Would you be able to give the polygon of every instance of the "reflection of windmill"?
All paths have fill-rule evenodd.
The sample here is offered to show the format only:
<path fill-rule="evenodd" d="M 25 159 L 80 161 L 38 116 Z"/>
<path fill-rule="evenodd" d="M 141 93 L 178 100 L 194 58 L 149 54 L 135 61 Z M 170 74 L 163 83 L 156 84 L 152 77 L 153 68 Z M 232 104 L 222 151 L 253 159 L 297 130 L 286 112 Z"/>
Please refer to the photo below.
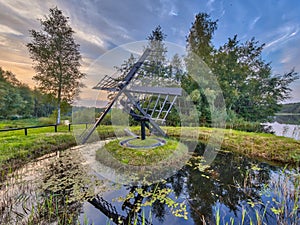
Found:
<path fill-rule="evenodd" d="M 149 55 L 151 51 L 150 49 L 146 49 L 140 58 L 133 66 L 126 76 L 120 76 L 119 78 L 115 79 L 106 75 L 93 89 L 109 91 L 109 101 L 105 108 L 93 126 L 83 132 L 80 138 L 82 143 L 86 143 L 91 135 L 107 114 L 119 97 L 122 96 L 120 102 L 125 112 L 132 116 L 133 120 L 141 122 L 141 140 L 145 139 L 145 129 L 146 127 L 153 133 L 166 137 L 166 133 L 161 129 L 157 122 L 165 122 L 165 121 L 173 106 L 178 96 L 181 96 L 181 88 L 144 87 L 138 86 L 128 88 L 128 86 Z"/>
<path fill-rule="evenodd" d="M 145 225 L 152 225 L 152 223 L 147 220 L 148 219 L 142 217 L 140 213 L 138 213 L 139 209 L 137 207 L 138 204 L 142 202 L 143 198 L 140 194 L 136 194 L 133 199 L 134 200 L 132 203 L 128 200 L 125 201 L 122 206 L 122 211 L 125 211 L 127 215 L 126 216 L 118 212 L 115 206 L 113 206 L 110 202 L 106 201 L 103 197 L 97 195 L 96 197 L 89 201 L 94 207 L 98 209 L 115 223 L 117 224 L 128 225 L 133 224 L 140 225 L 144 224 Z M 135 189 L 134 186 L 131 190 L 131 193 L 134 193 Z"/>

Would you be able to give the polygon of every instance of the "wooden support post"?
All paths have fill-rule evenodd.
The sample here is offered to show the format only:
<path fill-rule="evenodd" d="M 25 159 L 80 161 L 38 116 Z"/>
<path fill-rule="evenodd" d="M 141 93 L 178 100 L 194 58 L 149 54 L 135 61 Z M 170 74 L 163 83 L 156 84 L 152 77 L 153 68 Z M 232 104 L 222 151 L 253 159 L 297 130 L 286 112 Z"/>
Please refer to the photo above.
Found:
<path fill-rule="evenodd" d="M 68 126 L 68 130 L 70 133 L 71 129 L 71 124 L 69 122 Z"/>
<path fill-rule="evenodd" d="M 27 128 L 24 128 L 25 132 L 26 137 L 27 135 Z"/>
<path fill-rule="evenodd" d="M 145 140 L 146 138 L 145 123 L 146 123 L 145 120 L 141 120 L 141 140 Z"/>
<path fill-rule="evenodd" d="M 57 125 L 55 125 L 55 132 L 57 132 Z"/>

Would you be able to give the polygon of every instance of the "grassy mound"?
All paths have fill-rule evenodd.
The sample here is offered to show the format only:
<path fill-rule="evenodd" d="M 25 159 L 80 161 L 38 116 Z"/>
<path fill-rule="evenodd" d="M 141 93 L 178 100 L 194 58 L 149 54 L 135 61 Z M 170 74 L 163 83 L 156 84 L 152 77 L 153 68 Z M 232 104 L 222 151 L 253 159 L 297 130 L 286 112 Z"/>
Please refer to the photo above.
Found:
<path fill-rule="evenodd" d="M 106 151 L 110 153 L 115 159 L 124 164 L 139 166 L 157 164 L 157 162 L 162 161 L 170 157 L 175 153 L 178 154 L 187 152 L 187 147 L 181 143 L 175 140 L 168 139 L 165 145 L 154 148 L 147 148 L 135 149 L 124 147 L 119 145 L 120 140 L 114 140 L 108 143 L 102 148 L 97 151 L 96 155 L 96 159 L 102 162 L 109 164 L 109 162 L 105 162 L 105 157 L 103 156 L 103 152 Z M 132 140 L 134 144 L 141 145 L 149 145 L 149 143 L 153 143 L 153 141 L 158 141 L 154 139 L 144 140 L 144 141 L 136 139 L 137 140 Z"/>

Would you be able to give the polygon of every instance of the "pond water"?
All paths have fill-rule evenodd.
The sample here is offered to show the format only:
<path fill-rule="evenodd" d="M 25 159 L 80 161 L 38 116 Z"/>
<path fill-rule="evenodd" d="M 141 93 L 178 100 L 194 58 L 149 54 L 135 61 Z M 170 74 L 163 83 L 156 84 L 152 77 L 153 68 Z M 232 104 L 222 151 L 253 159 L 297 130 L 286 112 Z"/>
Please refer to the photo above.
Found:
<path fill-rule="evenodd" d="M 188 164 L 175 174 L 163 182 L 157 183 L 147 186 L 117 186 L 111 185 L 111 190 L 103 193 L 92 200 L 84 203 L 79 219 L 83 225 L 88 217 L 89 224 L 137 224 L 187 224 L 224 224 L 233 222 L 235 224 L 277 224 L 281 222 L 285 224 L 300 224 L 299 187 L 300 175 L 296 168 L 288 169 L 278 165 L 273 165 L 249 159 L 240 155 L 227 152 L 220 152 L 210 166 L 203 166 L 200 159 L 204 148 L 203 144 L 198 144 L 195 154 Z"/>
<path fill-rule="evenodd" d="M 187 164 L 170 177 L 160 182 L 150 184 L 122 185 L 109 181 L 97 172 L 99 162 L 95 161 L 95 145 L 74 148 L 38 160 L 22 169 L 23 179 L 19 180 L 21 176 L 19 171 L 0 188 L 0 224 L 79 224 L 92 224 L 96 225 L 111 224 L 151 224 L 155 225 L 172 224 L 176 225 L 207 224 L 300 224 L 300 174 L 299 167 L 285 167 L 281 165 L 274 165 L 250 159 L 240 155 L 224 151 L 220 151 L 212 164 L 206 166 L 202 157 L 205 145 L 199 143 L 193 155 Z M 189 146 L 189 142 L 184 143 Z"/>

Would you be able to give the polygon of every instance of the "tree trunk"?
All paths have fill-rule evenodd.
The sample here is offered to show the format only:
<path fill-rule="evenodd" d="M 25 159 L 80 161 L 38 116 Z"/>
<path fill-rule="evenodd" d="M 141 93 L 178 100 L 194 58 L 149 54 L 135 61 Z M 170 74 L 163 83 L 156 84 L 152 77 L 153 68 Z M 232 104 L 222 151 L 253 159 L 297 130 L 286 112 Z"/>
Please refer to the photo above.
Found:
<path fill-rule="evenodd" d="M 56 124 L 60 124 L 61 110 L 61 100 L 62 84 L 62 67 L 60 58 L 58 56 L 59 70 L 59 77 L 58 92 L 57 113 L 57 119 Z"/>
<path fill-rule="evenodd" d="M 57 117 L 56 124 L 60 124 L 61 118 L 61 112 L 60 103 L 59 101 L 57 108 Z"/>

